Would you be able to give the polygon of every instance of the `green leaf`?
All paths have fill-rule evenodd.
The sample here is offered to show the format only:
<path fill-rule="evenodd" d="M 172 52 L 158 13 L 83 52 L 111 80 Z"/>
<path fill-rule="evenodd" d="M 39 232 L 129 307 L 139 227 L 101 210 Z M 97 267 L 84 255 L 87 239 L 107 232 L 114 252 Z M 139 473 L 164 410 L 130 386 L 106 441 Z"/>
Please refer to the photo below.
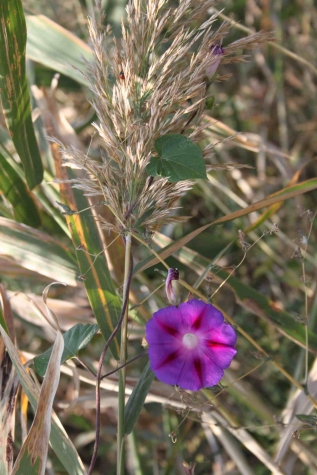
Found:
<path fill-rule="evenodd" d="M 296 414 L 296 418 L 300 420 L 302 422 L 314 428 L 317 428 L 317 416 L 315 415 Z"/>
<path fill-rule="evenodd" d="M 2 193 L 11 204 L 13 208 L 15 219 L 20 222 L 24 223 L 36 228 L 40 226 L 41 220 L 32 195 L 27 188 L 26 184 L 14 169 L 6 158 L 0 153 L 0 189 Z"/>
<path fill-rule="evenodd" d="M 64 344 L 64 350 L 61 359 L 60 363 L 62 364 L 69 359 L 75 357 L 81 349 L 82 349 L 88 344 L 99 329 L 99 326 L 95 324 L 85 324 L 85 325 L 78 323 L 63 334 Z M 53 346 L 44 353 L 34 358 L 34 362 L 35 368 L 37 372 L 40 376 L 44 376 L 46 372 L 47 367 L 52 351 Z"/>
<path fill-rule="evenodd" d="M 88 75 L 88 68 L 86 63 L 84 63 L 83 58 L 89 61 L 93 61 L 93 55 L 89 46 L 80 39 L 50 19 L 43 15 L 28 15 L 26 19 L 28 30 L 27 47 L 26 49 L 27 57 L 53 70 L 63 74 L 88 87 L 89 83 L 81 71 Z"/>
<path fill-rule="evenodd" d="M 45 233 L 21 224 L 9 219 L 0 217 L 0 253 L 11 258 L 14 262 L 27 269 L 36 272 L 53 280 L 60 281 L 72 286 L 77 286 L 78 266 L 73 252 L 59 240 Z"/>
<path fill-rule="evenodd" d="M 207 179 L 205 162 L 204 161 L 200 148 L 187 137 L 180 134 L 168 134 L 161 137 L 155 141 L 155 147 L 159 157 L 152 157 L 147 169 L 148 175 L 155 176 L 168 177 L 170 182 L 178 182 L 183 180 L 202 179 Z"/>
<path fill-rule="evenodd" d="M 26 76 L 25 58 L 26 40 L 26 24 L 21 0 L 8 0 L 0 2 L 0 19 L 1 23 L 0 32 L 0 88 L 1 98 L 7 125 L 16 149 L 24 168 L 27 184 L 31 190 L 43 180 L 43 168 L 40 153 L 36 139 L 32 120 L 29 89 Z"/>
<path fill-rule="evenodd" d="M 52 415 L 52 424 L 50 438 L 50 443 L 55 453 L 67 471 L 69 475 L 87 475 L 83 464 L 73 444 L 68 436 L 59 419 L 53 410 Z M 11 340 L 0 325 L 0 332 L 3 338 L 4 342 L 22 386 L 35 412 L 36 411 L 40 398 L 40 390 L 38 386 L 28 373 L 24 366 L 20 361 L 19 355 Z"/>
<path fill-rule="evenodd" d="M 154 372 L 150 368 L 150 362 L 148 362 L 139 380 L 133 390 L 126 405 L 125 412 L 125 434 L 130 434 L 132 431 L 142 409 L 151 385 L 154 378 Z"/>

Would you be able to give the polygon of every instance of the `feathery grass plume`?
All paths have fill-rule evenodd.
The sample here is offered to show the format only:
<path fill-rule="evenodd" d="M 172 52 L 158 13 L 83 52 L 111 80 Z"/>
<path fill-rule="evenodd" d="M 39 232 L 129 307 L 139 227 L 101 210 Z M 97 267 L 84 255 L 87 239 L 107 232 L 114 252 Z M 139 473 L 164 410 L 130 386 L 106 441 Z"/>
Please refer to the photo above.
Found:
<path fill-rule="evenodd" d="M 129 0 L 127 8 L 127 21 L 122 23 L 122 40 L 109 39 L 109 28 L 102 34 L 94 17 L 89 20 L 89 30 L 95 60 L 90 66 L 89 80 L 98 121 L 94 125 L 102 140 L 103 146 L 101 161 L 94 160 L 74 148 L 61 147 L 66 165 L 75 166 L 87 170 L 87 179 L 78 178 L 74 186 L 83 190 L 85 194 L 103 196 L 104 201 L 114 215 L 114 221 L 110 223 L 101 218 L 103 227 L 120 233 L 141 225 L 153 230 L 162 224 L 180 219 L 170 214 L 180 196 L 192 187 L 191 181 L 171 183 L 165 178 L 150 178 L 146 170 L 154 149 L 155 140 L 168 133 L 183 133 L 196 143 L 206 125 L 200 125 L 206 102 L 206 69 L 218 60 L 210 51 L 211 45 L 221 42 L 229 27 L 229 23 L 224 23 L 215 31 L 211 31 L 218 15 L 212 15 L 203 24 L 199 24 L 200 19 L 206 17 L 207 11 L 215 4 L 215 0 L 181 0 L 176 8 L 171 8 L 169 0 Z M 230 61 L 230 56 L 237 48 L 250 47 L 266 40 L 265 35 L 252 35 L 226 47 L 224 62 Z"/>

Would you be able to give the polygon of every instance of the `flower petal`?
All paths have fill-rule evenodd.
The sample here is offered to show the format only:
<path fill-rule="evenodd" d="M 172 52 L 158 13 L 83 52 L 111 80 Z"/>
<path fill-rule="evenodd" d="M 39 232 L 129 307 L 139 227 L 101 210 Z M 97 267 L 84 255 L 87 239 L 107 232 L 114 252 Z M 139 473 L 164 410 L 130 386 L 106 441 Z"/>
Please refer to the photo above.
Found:
<path fill-rule="evenodd" d="M 191 331 L 193 329 L 195 329 L 200 326 L 201 319 L 203 318 L 204 314 L 210 305 L 207 304 L 202 301 L 196 299 L 192 299 L 187 302 L 180 304 L 178 308 L 181 314 L 182 321 L 183 325 L 183 330 L 184 334 Z"/>
<path fill-rule="evenodd" d="M 219 310 L 214 307 L 210 305 L 206 309 L 201 316 L 199 320 L 195 324 L 193 328 L 196 328 L 196 336 L 203 336 L 213 334 L 214 331 L 223 325 L 224 320 L 224 316 Z"/>
<path fill-rule="evenodd" d="M 180 374 L 177 383 L 182 389 L 197 391 L 204 387 L 216 385 L 222 378 L 224 373 L 222 369 L 209 359 L 204 353 L 196 351 L 197 352 L 187 353 L 187 357 Z"/>
<path fill-rule="evenodd" d="M 210 334 L 209 340 L 213 343 L 218 343 L 223 344 L 229 346 L 235 346 L 237 337 L 235 331 L 231 325 L 225 323 L 218 327 L 219 328 L 214 328 Z"/>
<path fill-rule="evenodd" d="M 208 342 L 205 347 L 201 347 L 201 351 L 214 363 L 221 369 L 225 369 L 229 367 L 233 358 L 236 354 L 237 350 L 231 346 L 224 345 L 212 342 Z"/>
<path fill-rule="evenodd" d="M 149 349 L 150 367 L 154 372 L 156 376 L 160 381 L 173 385 L 177 384 L 178 379 L 183 367 L 184 363 L 186 359 L 186 352 L 185 355 L 183 349 L 181 346 L 177 349 L 171 352 L 167 346 L 150 345 Z"/>
<path fill-rule="evenodd" d="M 146 327 L 146 340 L 150 345 L 154 344 L 169 343 L 172 345 L 178 342 L 182 338 L 182 334 L 180 332 L 181 315 L 176 307 L 169 307 L 160 310 L 154 314 L 152 319 L 147 322 Z"/>

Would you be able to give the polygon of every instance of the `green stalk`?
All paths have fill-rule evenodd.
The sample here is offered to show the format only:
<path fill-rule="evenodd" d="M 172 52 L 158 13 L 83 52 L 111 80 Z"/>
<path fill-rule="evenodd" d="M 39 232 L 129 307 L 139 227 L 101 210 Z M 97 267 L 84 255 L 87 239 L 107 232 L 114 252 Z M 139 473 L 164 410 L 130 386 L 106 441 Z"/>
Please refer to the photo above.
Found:
<path fill-rule="evenodd" d="M 126 367 L 123 367 L 119 372 L 119 381 L 118 404 L 118 415 L 117 438 L 117 475 L 124 475 L 125 469 L 125 449 L 124 445 L 125 411 L 125 394 L 126 372 Z M 124 285 L 123 288 L 123 299 L 129 292 L 129 276 L 131 261 L 131 245 L 132 241 L 130 232 L 126 235 L 125 258 Z M 127 335 L 128 313 L 128 304 L 127 304 L 125 313 L 121 328 L 121 334 L 120 357 L 119 366 L 124 365 L 127 360 Z"/>

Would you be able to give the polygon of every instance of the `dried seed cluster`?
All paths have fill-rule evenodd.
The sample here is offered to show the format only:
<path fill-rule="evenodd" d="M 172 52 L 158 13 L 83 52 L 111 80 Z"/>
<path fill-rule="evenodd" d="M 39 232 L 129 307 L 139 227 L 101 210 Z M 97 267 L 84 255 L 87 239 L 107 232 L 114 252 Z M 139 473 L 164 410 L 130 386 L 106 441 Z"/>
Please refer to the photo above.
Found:
<path fill-rule="evenodd" d="M 94 160 L 78 150 L 61 146 L 65 164 L 86 170 L 88 178 L 75 180 L 74 186 L 81 189 L 89 196 L 101 196 L 114 215 L 112 223 L 101 218 L 103 227 L 118 232 L 123 232 L 137 226 L 145 226 L 152 230 L 167 222 L 181 219 L 171 214 L 179 197 L 191 188 L 192 182 L 169 183 L 167 179 L 149 177 L 146 168 L 154 149 L 155 140 L 166 133 L 184 133 L 197 143 L 204 127 L 199 124 L 205 107 L 206 93 L 206 69 L 219 59 L 212 54 L 211 45 L 220 44 L 230 25 L 224 23 L 214 33 L 211 29 L 218 15 L 213 15 L 201 25 L 201 19 L 206 18 L 208 10 L 215 4 L 215 0 L 180 0 L 178 7 L 170 7 L 170 0 L 130 0 L 127 7 L 127 19 L 122 24 L 122 39 L 119 43 L 115 38 L 111 38 L 111 28 L 102 33 L 94 17 L 89 22 L 90 37 L 95 60 L 90 66 L 89 80 L 98 121 L 94 125 L 102 141 L 103 147 L 101 161 Z M 238 48 L 251 46 L 260 43 L 261 37 L 254 35 L 229 46 L 230 56 Z M 189 118 L 194 115 L 194 119 L 189 124 Z M 229 60 L 225 52 L 224 61 Z"/>

